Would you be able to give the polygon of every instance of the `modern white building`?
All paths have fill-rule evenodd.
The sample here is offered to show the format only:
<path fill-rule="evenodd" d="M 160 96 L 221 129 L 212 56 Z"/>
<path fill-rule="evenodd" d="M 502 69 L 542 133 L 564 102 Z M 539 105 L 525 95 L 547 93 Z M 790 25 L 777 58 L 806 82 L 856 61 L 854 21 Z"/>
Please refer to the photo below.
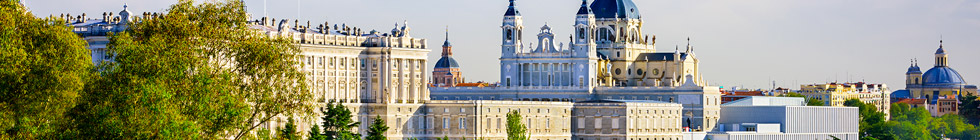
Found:
<path fill-rule="evenodd" d="M 715 140 L 809 140 L 816 139 L 821 140 L 838 138 L 844 140 L 858 140 L 859 109 L 855 107 L 804 106 L 805 102 L 802 98 L 786 97 L 768 97 L 754 96 L 722 105 L 721 112 L 722 117 L 719 121 L 719 126 L 713 131 L 708 133 L 708 138 Z"/>

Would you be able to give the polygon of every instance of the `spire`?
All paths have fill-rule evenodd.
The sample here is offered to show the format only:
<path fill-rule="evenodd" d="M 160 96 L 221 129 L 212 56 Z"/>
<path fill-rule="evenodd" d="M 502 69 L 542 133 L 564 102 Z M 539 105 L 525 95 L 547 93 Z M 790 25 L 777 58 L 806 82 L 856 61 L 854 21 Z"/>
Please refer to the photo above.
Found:
<path fill-rule="evenodd" d="M 936 54 L 945 54 L 945 51 L 943 47 L 943 41 L 941 38 L 940 43 L 939 49 L 937 49 Z"/>
<path fill-rule="evenodd" d="M 687 40 L 687 49 L 685 53 L 688 53 L 689 54 L 693 52 L 693 48 L 690 43 L 690 37 L 688 37 Z"/>
<path fill-rule="evenodd" d="M 580 15 L 585 14 L 593 14 L 592 11 L 593 10 L 589 7 L 588 6 L 586 1 L 588 0 L 582 0 L 582 4 L 580 8 L 577 13 L 578 14 Z"/>
<path fill-rule="evenodd" d="M 448 38 L 449 34 L 449 29 L 447 25 L 446 28 L 446 39 L 442 47 L 443 48 L 441 56 L 446 57 L 452 56 L 452 45 L 450 43 Z"/>
<path fill-rule="evenodd" d="M 520 16 L 520 12 L 516 9 L 515 0 L 509 0 L 510 3 L 508 8 L 504 15 L 505 16 Z"/>
<path fill-rule="evenodd" d="M 451 45 L 448 38 L 449 34 L 449 28 L 447 24 L 445 34 L 445 41 L 443 45 L 444 47 L 448 46 L 452 46 Z"/>

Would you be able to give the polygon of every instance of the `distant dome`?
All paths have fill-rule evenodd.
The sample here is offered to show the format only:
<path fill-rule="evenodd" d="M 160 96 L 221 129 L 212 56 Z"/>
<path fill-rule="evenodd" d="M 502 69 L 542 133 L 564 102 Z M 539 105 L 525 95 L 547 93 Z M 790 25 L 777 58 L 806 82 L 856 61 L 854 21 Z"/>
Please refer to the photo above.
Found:
<path fill-rule="evenodd" d="M 958 72 L 949 67 L 942 66 L 938 66 L 929 70 L 922 75 L 923 79 L 923 83 L 926 85 L 954 85 L 965 84 L 964 80 Z"/>
<path fill-rule="evenodd" d="M 640 15 L 637 7 L 632 0 L 595 0 L 590 7 L 596 18 L 620 18 L 639 19 Z"/>
<path fill-rule="evenodd" d="M 443 57 L 441 57 L 437 62 L 434 68 L 459 68 L 459 66 L 456 60 L 451 57 L 445 56 Z"/>
<path fill-rule="evenodd" d="M 906 74 L 922 74 L 922 73 L 919 67 L 915 66 L 910 66 L 908 69 L 908 70 Z"/>

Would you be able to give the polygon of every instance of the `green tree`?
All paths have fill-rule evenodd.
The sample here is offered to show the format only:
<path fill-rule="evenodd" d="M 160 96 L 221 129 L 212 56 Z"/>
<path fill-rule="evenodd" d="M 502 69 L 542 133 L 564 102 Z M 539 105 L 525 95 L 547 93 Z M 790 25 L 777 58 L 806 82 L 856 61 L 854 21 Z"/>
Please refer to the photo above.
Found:
<path fill-rule="evenodd" d="M 959 106 L 959 110 L 958 114 L 967 119 L 970 124 L 976 125 L 980 125 L 980 101 L 978 101 L 978 96 L 968 95 L 964 97 L 959 98 L 961 103 Z"/>
<path fill-rule="evenodd" d="M 338 103 L 330 102 L 326 107 L 321 109 L 321 113 L 324 117 L 321 117 L 323 129 L 322 134 L 319 126 L 313 124 L 313 129 L 310 133 L 310 139 L 325 140 L 339 139 L 344 140 L 356 140 L 360 139 L 360 134 L 352 132 L 353 128 L 357 127 L 361 122 L 354 122 L 352 112 L 342 104 Z"/>
<path fill-rule="evenodd" d="M 369 127 L 367 134 L 366 140 L 387 140 L 385 133 L 389 128 L 386 124 L 385 120 L 383 120 L 379 115 Z"/>
<path fill-rule="evenodd" d="M 162 16 L 142 17 L 130 25 L 127 31 L 109 35 L 109 50 L 114 56 L 115 62 L 101 65 L 99 75 L 85 89 L 85 94 L 71 113 L 74 124 L 73 129 L 79 131 L 71 134 L 79 138 L 98 139 L 193 139 L 244 138 L 262 124 L 268 123 L 278 116 L 309 116 L 312 112 L 305 76 L 298 68 L 299 48 L 290 41 L 279 38 L 271 38 L 249 29 L 243 2 L 236 0 L 228 0 L 217 2 L 194 2 L 190 0 L 182 0 L 168 8 Z"/>
<path fill-rule="evenodd" d="M 295 124 L 295 120 L 291 117 L 290 117 L 284 127 L 279 129 L 277 138 L 281 140 L 299 140 L 300 138 Z"/>
<path fill-rule="evenodd" d="M 90 76 L 92 64 L 86 42 L 77 35 L 70 31 L 73 29 L 65 25 L 63 19 L 49 17 L 44 19 L 35 17 L 15 0 L 0 0 L 0 139 L 55 139 L 61 132 L 72 131 L 62 126 L 70 121 L 64 114 L 76 104 L 76 98 L 82 94 L 86 79 Z"/>
<path fill-rule="evenodd" d="M 508 113 L 506 117 L 507 117 L 506 131 L 507 133 L 507 140 L 527 140 L 529 139 L 528 135 L 527 128 L 521 121 L 522 121 L 522 117 L 519 111 L 520 110 L 515 110 Z"/>
<path fill-rule="evenodd" d="M 866 104 L 858 99 L 849 99 L 844 102 L 844 106 L 859 107 L 859 134 L 865 135 L 872 137 L 882 137 L 891 134 L 886 130 L 878 127 L 882 127 L 881 123 L 885 122 L 885 114 L 876 110 L 878 108 L 871 104 Z"/>

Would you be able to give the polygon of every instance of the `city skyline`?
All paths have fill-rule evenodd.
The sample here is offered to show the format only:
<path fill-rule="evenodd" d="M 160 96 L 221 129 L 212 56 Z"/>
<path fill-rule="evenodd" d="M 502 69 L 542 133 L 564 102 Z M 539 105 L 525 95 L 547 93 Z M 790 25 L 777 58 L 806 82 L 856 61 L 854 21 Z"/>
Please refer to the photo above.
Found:
<path fill-rule="evenodd" d="M 944 39 L 945 47 L 950 55 L 950 66 L 960 71 L 968 83 L 977 83 L 980 66 L 972 65 L 970 60 L 980 60 L 980 56 L 971 54 L 980 51 L 980 41 L 969 39 L 980 37 L 975 31 L 980 30 L 980 18 L 971 15 L 980 14 L 980 2 L 959 1 L 942 3 L 903 1 L 823 1 L 815 2 L 753 1 L 743 2 L 713 1 L 701 3 L 662 1 L 636 1 L 645 22 L 643 34 L 654 34 L 658 36 L 657 51 L 670 51 L 673 46 L 686 46 L 685 38 L 691 37 L 702 63 L 702 72 L 708 84 L 727 87 L 743 85 L 750 88 L 770 88 L 773 79 L 779 87 L 798 88 L 800 84 L 839 81 L 863 81 L 888 84 L 891 90 L 904 88 L 904 74 L 910 59 L 918 58 L 923 69 L 931 68 L 933 51 L 938 48 L 940 36 Z M 456 59 L 460 62 L 465 77 L 470 81 L 497 81 L 500 44 L 500 20 L 507 5 L 507 1 L 462 1 L 442 0 L 420 1 L 301 1 L 290 0 L 267 3 L 269 17 L 308 20 L 315 23 L 326 21 L 382 31 L 390 30 L 394 24 L 407 20 L 413 29 L 413 37 L 429 38 L 429 68 L 439 57 L 439 46 L 444 37 L 445 26 L 449 26 Z M 518 7 L 522 12 L 528 31 L 525 35 L 535 35 L 535 29 L 546 23 L 554 29 L 559 42 L 568 43 L 562 36 L 570 34 L 572 19 L 580 1 L 542 0 L 538 1 L 518 0 Z M 176 1 L 132 1 L 110 0 L 80 1 L 54 1 L 35 0 L 25 2 L 37 16 L 49 15 L 90 13 L 91 17 L 106 10 L 121 9 L 122 3 L 128 3 L 131 12 L 159 12 Z M 246 1 L 253 20 L 263 16 L 263 1 Z M 64 5 L 41 5 L 58 2 Z"/>

